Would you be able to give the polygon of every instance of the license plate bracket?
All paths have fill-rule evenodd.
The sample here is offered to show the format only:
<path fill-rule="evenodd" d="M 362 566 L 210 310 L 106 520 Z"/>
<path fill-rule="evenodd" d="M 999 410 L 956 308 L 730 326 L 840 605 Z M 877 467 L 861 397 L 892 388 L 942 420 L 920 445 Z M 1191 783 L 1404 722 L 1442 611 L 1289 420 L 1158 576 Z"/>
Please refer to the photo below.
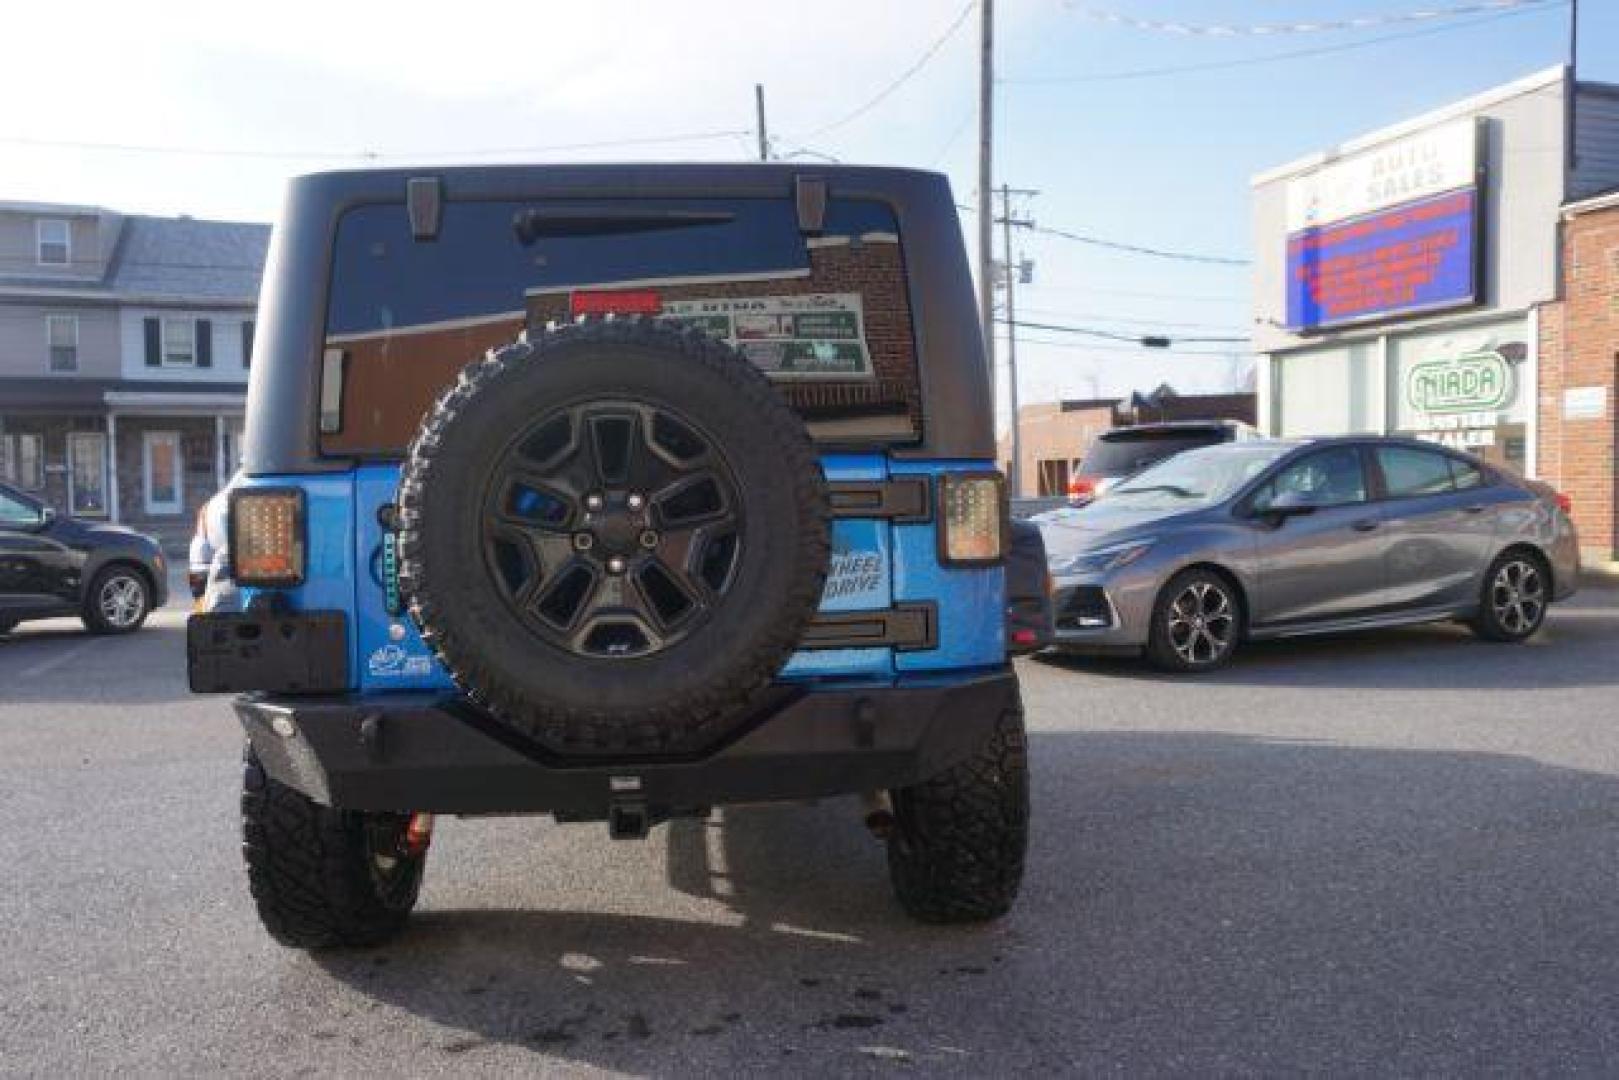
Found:
<path fill-rule="evenodd" d="M 214 693 L 259 691 L 278 693 L 324 693 L 346 691 L 349 681 L 345 613 L 337 611 L 308 611 L 300 612 L 229 612 L 193 614 L 187 622 L 188 681 L 194 693 Z"/>

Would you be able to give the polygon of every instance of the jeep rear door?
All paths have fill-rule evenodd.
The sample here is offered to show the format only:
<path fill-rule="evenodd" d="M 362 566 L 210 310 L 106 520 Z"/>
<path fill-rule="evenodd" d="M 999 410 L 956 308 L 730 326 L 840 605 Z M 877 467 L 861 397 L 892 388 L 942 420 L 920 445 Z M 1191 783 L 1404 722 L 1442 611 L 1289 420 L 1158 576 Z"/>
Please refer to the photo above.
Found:
<path fill-rule="evenodd" d="M 890 674 L 930 651 L 940 659 L 958 654 L 938 647 L 937 591 L 942 587 L 932 525 L 913 516 L 903 526 L 879 504 L 870 514 L 845 496 L 881 489 L 892 481 L 886 448 L 916 440 L 920 413 L 911 300 L 895 214 L 880 201 L 832 198 L 815 228 L 807 230 L 792 200 L 732 198 L 447 201 L 434 239 L 416 240 L 403 202 L 349 208 L 339 220 L 329 301 L 321 409 L 321 447 L 325 453 L 360 459 L 355 485 L 357 652 L 366 685 L 418 688 L 447 685 L 398 606 L 385 508 L 394 498 L 400 460 L 426 409 L 463 366 L 495 346 L 574 318 L 654 315 L 687 323 L 728 342 L 769 376 L 819 440 L 871 449 L 825 454 L 823 464 L 844 509 L 834 522 L 824 618 L 786 669 L 787 677 Z M 932 479 L 922 470 L 899 486 L 930 501 Z M 895 596 L 900 572 L 911 597 Z"/>

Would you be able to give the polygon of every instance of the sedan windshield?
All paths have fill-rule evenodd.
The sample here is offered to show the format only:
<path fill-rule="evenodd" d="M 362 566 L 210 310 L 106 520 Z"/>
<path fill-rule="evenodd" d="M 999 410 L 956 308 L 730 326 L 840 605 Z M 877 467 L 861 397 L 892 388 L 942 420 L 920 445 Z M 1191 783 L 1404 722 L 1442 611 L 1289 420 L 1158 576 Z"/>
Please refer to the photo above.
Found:
<path fill-rule="evenodd" d="M 1291 448 L 1289 444 L 1257 442 L 1240 444 L 1230 444 L 1187 451 L 1150 468 L 1108 492 L 1104 501 L 1135 509 L 1193 509 L 1210 506 L 1227 499 Z"/>

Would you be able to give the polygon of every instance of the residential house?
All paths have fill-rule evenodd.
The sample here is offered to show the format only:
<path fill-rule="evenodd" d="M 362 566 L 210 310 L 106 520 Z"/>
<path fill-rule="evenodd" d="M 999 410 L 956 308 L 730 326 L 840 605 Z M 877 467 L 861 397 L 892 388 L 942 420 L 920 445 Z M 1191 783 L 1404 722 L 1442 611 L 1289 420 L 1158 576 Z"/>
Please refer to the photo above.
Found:
<path fill-rule="evenodd" d="M 131 525 L 177 546 L 189 535 L 195 511 L 231 474 L 239 459 L 246 383 L 252 352 L 255 306 L 269 235 L 269 225 L 130 215 L 97 207 L 0 201 L 0 478 L 39 495 L 64 514 Z"/>

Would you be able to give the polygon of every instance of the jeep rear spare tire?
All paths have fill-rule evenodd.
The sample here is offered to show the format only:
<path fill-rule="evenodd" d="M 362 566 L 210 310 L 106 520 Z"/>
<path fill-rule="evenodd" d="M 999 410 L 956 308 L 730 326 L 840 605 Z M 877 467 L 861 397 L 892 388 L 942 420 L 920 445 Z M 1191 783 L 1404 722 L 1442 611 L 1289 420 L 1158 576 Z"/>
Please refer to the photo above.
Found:
<path fill-rule="evenodd" d="M 466 369 L 429 412 L 409 451 L 399 494 L 400 583 L 414 621 L 459 686 L 496 718 L 561 753 L 577 755 L 694 751 L 711 743 L 744 714 L 790 656 L 818 605 L 828 559 L 828 501 L 824 479 L 806 428 L 761 372 L 725 343 L 667 322 L 638 318 L 576 323 L 499 348 Z"/>

